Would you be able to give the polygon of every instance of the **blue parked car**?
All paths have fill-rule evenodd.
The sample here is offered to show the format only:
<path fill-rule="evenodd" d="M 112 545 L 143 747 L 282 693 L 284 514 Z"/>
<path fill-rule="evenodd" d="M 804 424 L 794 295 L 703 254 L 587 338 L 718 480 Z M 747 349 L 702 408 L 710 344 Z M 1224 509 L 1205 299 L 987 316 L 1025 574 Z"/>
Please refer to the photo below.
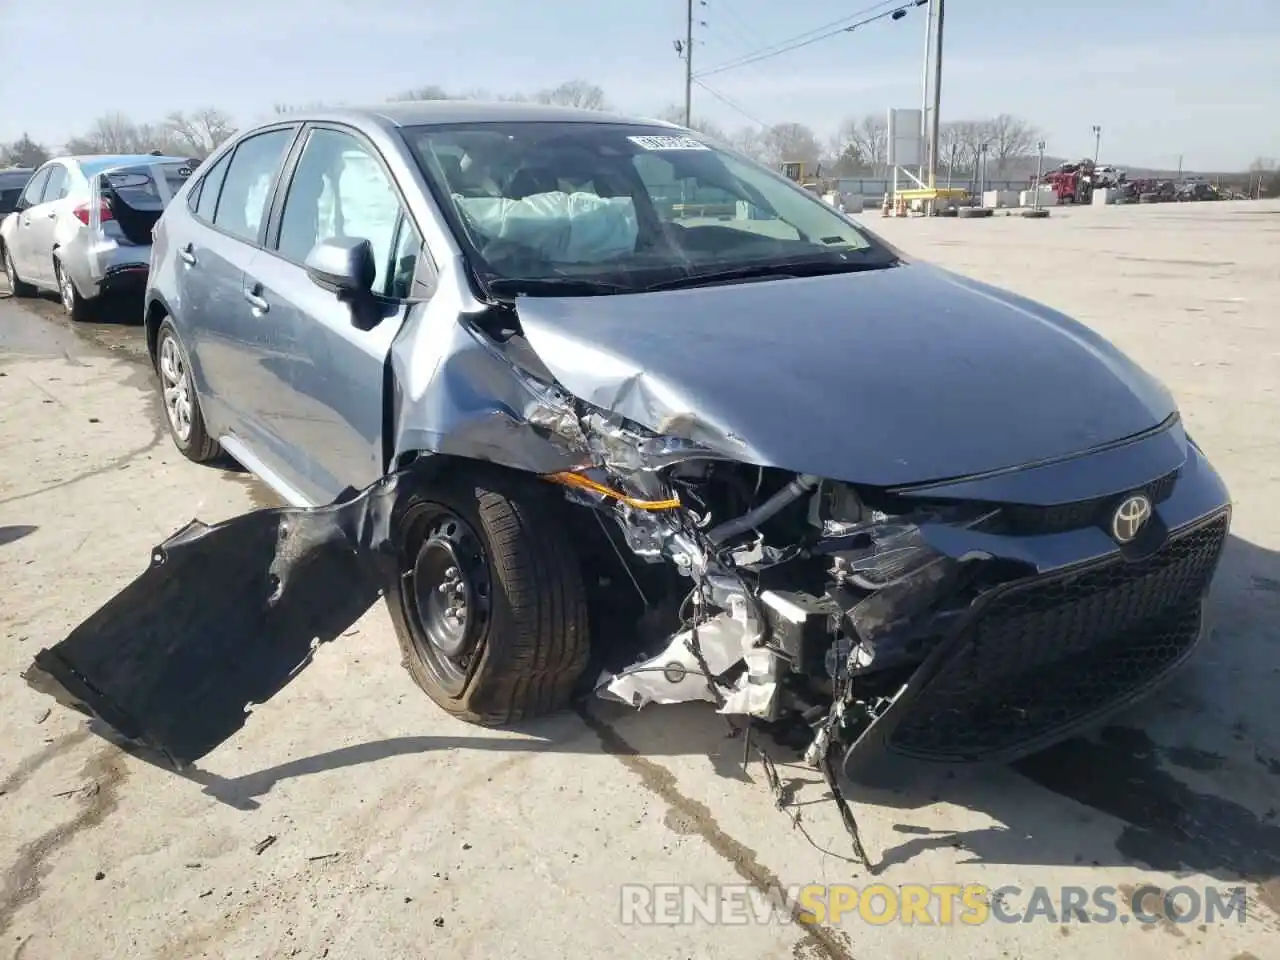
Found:
<path fill-rule="evenodd" d="M 502 724 L 554 710 L 591 691 L 636 704 L 706 699 L 724 712 L 798 729 L 815 764 L 855 770 L 882 749 L 942 762 L 1005 759 L 1030 752 L 1147 693 L 1188 657 L 1205 632 L 1204 601 L 1229 530 L 1230 498 L 1161 384 L 1087 327 L 1023 298 L 906 258 L 865 228 L 780 175 L 689 130 L 662 123 L 537 105 L 433 102 L 296 115 L 244 132 L 201 165 L 157 223 L 146 300 L 146 330 L 174 444 L 195 462 L 233 456 L 289 503 L 210 527 L 195 523 L 158 547 L 140 579 L 36 661 L 27 679 L 183 763 L 204 755 L 245 721 L 244 704 L 270 698 L 322 641 L 337 637 L 381 593 L 386 598 L 411 676 L 445 711 L 474 723 Z M 668 201 L 672 183 L 733 201 L 713 217 Z"/>

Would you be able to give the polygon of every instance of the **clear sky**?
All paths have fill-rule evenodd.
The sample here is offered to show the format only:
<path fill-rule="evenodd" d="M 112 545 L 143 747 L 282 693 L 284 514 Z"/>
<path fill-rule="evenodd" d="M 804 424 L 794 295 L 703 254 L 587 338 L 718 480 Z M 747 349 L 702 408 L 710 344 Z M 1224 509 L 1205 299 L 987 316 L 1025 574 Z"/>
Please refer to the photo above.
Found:
<path fill-rule="evenodd" d="M 599 84 L 622 111 L 651 114 L 683 98 L 682 66 L 671 43 L 684 32 L 684 0 L 261 0 L 210 0 L 194 3 L 148 0 L 0 0 L 0 141 L 25 132 L 52 145 L 85 128 L 98 115 L 118 109 L 138 121 L 158 119 L 168 111 L 214 104 L 247 123 L 280 102 L 374 102 L 415 85 L 525 93 L 576 77 Z M 1047 133 L 1048 153 L 1072 157 L 1093 153 L 1092 124 L 1103 126 L 1102 161 L 1139 166 L 1173 167 L 1181 154 L 1188 169 L 1242 169 L 1258 156 L 1280 157 L 1280 0 L 1133 0 L 1054 2 L 1043 0 L 949 0 L 946 16 L 942 118 L 959 120 L 1005 112 L 1025 116 Z M 923 8 L 913 8 L 902 21 L 881 21 L 783 56 L 704 78 L 705 82 L 762 122 L 807 122 L 825 138 L 847 115 L 919 105 L 924 41 Z M 808 4 L 761 0 L 699 0 L 695 73 L 865 9 L 872 0 Z M 750 121 L 695 87 L 695 112 L 733 129 Z"/>

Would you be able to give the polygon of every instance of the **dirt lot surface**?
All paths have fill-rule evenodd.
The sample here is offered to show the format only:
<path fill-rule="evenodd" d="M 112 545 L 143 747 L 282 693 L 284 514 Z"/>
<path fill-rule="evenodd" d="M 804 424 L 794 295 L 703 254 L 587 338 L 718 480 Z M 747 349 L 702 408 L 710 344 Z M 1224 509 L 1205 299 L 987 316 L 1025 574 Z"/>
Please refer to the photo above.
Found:
<path fill-rule="evenodd" d="M 1055 211 L 1050 220 L 865 220 L 907 252 L 1044 301 L 1096 327 L 1173 386 L 1193 434 L 1226 477 L 1237 505 L 1234 532 L 1214 593 L 1218 632 L 1170 687 L 1102 730 L 1013 767 L 957 774 L 915 769 L 901 787 L 856 793 L 855 806 L 878 875 L 855 866 L 835 810 L 807 767 L 782 766 L 803 831 L 775 807 L 757 763 L 742 769 L 742 749 L 708 707 L 592 708 L 512 731 L 484 731 L 450 720 L 418 693 L 402 669 L 387 614 L 377 606 L 225 745 L 183 777 L 118 748 L 20 682 L 24 666 L 141 571 L 153 545 L 194 517 L 213 522 L 273 501 L 247 474 L 188 464 L 164 434 L 134 314 L 72 331 L 53 302 L 0 302 L 0 958 L 359 958 L 588 956 L 652 958 L 1203 957 L 1231 960 L 1275 956 L 1280 927 L 1280 515 L 1275 508 L 1280 457 L 1280 204 L 1237 203 Z M 1040 914 L 1027 922 L 940 926 L 869 923 L 855 913 L 822 923 L 628 925 L 621 909 L 621 884 L 695 884 L 980 884 L 999 889 L 1012 917 L 1028 909 L 1034 887 L 1110 887 L 1120 891 L 1247 887 L 1247 919 L 1139 922 L 1122 903 L 1111 924 Z"/>

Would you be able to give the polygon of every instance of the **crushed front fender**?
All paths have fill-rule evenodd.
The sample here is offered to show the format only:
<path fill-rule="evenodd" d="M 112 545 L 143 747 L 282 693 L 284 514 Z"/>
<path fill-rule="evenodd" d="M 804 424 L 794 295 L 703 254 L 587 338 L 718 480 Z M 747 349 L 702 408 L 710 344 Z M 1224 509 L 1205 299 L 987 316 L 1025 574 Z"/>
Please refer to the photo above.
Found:
<path fill-rule="evenodd" d="M 375 601 L 395 569 L 390 533 L 404 474 L 389 475 L 348 500 L 319 508 L 278 508 L 261 510 L 210 526 L 195 520 L 154 549 L 148 569 L 54 646 L 41 651 L 23 676 L 29 685 L 71 707 L 102 720 L 124 738 L 158 751 L 179 768 L 198 760 L 236 733 L 245 724 L 249 707 L 276 696 L 310 661 L 315 647 L 342 635 Z"/>

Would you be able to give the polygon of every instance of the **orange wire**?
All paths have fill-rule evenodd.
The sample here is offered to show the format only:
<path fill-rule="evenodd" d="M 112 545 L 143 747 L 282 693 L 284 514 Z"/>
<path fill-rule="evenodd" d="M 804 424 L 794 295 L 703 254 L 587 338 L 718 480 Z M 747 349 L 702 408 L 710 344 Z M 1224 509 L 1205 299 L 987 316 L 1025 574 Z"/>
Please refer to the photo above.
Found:
<path fill-rule="evenodd" d="M 617 500 L 635 509 L 647 511 L 659 511 L 679 508 L 682 502 L 676 497 L 664 500 L 645 500 L 631 497 L 578 473 L 567 471 L 546 475 L 544 479 L 567 486 L 591 491 Z"/>

